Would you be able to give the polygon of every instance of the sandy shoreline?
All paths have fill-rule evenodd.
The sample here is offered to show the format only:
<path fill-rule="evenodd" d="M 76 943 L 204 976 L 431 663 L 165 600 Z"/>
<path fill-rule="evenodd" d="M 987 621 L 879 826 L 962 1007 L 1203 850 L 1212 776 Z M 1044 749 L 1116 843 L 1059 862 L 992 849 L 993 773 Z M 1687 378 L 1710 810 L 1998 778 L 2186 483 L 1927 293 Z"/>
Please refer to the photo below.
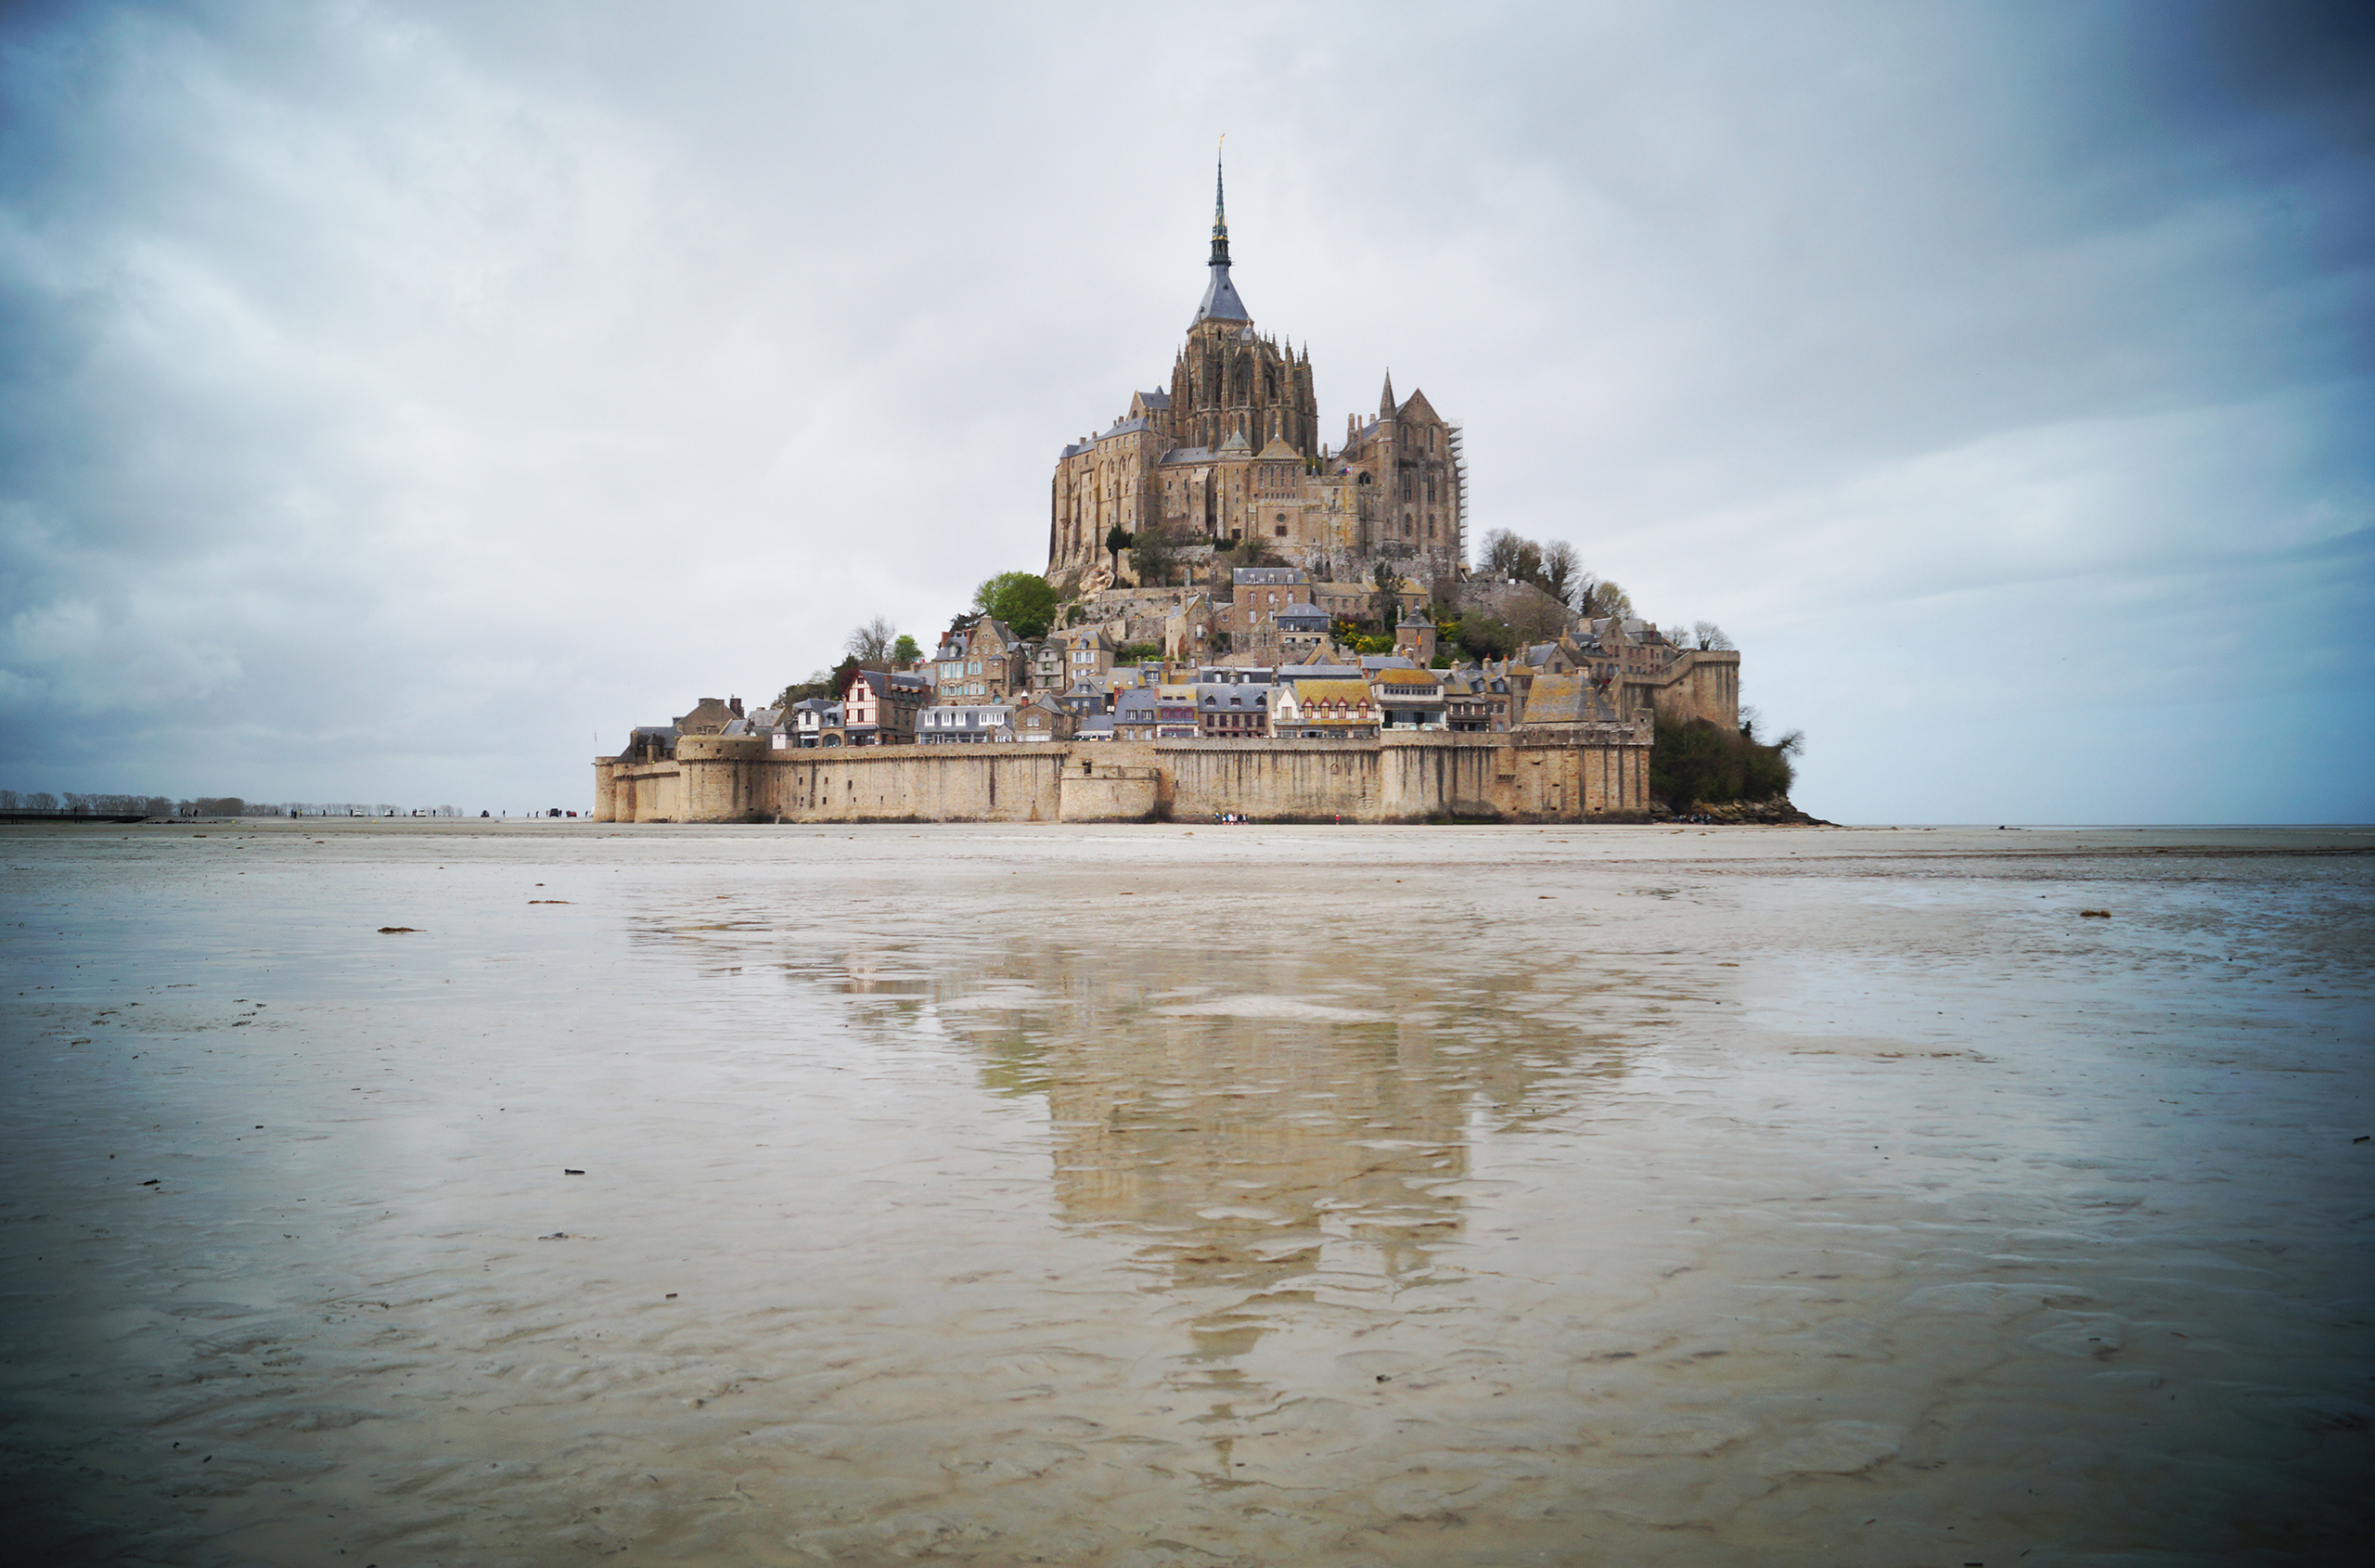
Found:
<path fill-rule="evenodd" d="M 6 890 L 6 1433 L 11 1513 L 61 1554 L 186 1562 L 666 1561 L 1164 1563 L 2343 1562 L 2366 1534 L 2375 1279 L 2362 1235 L 2375 1193 L 2369 1053 L 2375 831 L 2356 829 L 721 828 L 400 817 L 0 830 Z"/>

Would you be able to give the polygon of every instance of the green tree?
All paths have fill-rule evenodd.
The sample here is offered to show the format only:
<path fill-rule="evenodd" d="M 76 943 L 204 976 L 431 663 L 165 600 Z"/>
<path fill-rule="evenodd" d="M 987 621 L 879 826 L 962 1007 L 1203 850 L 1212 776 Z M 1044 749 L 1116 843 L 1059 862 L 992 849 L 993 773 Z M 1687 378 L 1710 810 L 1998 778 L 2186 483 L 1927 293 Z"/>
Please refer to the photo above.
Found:
<path fill-rule="evenodd" d="M 1740 729 L 1730 732 L 1703 719 L 1655 722 L 1650 764 L 1650 792 L 1677 813 L 1700 804 L 1714 804 L 1736 801 L 1766 801 L 1785 797 L 1795 777 L 1791 758 L 1804 749 L 1803 732 L 1792 731 L 1772 743 L 1760 742 L 1754 735 L 1754 714 L 1744 714 Z"/>
<path fill-rule="evenodd" d="M 1045 636 L 1052 623 L 1058 603 L 1054 588 L 1043 577 L 1026 572 L 1008 572 L 986 580 L 977 587 L 973 602 L 977 608 L 1009 626 L 1019 636 L 1030 639 Z"/>
<path fill-rule="evenodd" d="M 1401 578 L 1390 563 L 1379 561 L 1373 571 L 1371 602 L 1372 617 L 1390 638 L 1393 627 L 1401 619 Z"/>
<path fill-rule="evenodd" d="M 1608 617 L 1625 618 L 1632 616 L 1634 608 L 1630 596 L 1614 582 L 1585 573 L 1580 580 L 1573 603 L 1578 614 L 1587 620 Z"/>
<path fill-rule="evenodd" d="M 913 636 L 904 633 L 899 635 L 892 646 L 891 658 L 899 664 L 911 665 L 920 661 L 922 657 L 921 649 Z"/>
<path fill-rule="evenodd" d="M 1104 540 L 1105 546 L 1112 558 L 1113 571 L 1117 578 L 1119 574 L 1119 552 L 1131 547 L 1134 542 L 1134 535 L 1118 522 L 1110 527 Z"/>
<path fill-rule="evenodd" d="M 853 655 L 846 656 L 832 670 L 819 669 L 811 673 L 805 680 L 790 683 L 777 697 L 775 706 L 787 709 L 798 701 L 819 698 L 829 699 L 836 697 L 850 673 L 858 669 L 858 660 Z"/>
<path fill-rule="evenodd" d="M 1179 552 L 1187 543 L 1183 533 L 1167 525 L 1141 530 L 1132 546 L 1134 571 L 1141 586 L 1168 586 L 1180 569 Z"/>
<path fill-rule="evenodd" d="M 1457 620 L 1449 639 L 1472 660 L 1507 658 L 1514 649 L 1516 639 L 1509 623 L 1488 610 L 1476 609 L 1463 613 Z"/>

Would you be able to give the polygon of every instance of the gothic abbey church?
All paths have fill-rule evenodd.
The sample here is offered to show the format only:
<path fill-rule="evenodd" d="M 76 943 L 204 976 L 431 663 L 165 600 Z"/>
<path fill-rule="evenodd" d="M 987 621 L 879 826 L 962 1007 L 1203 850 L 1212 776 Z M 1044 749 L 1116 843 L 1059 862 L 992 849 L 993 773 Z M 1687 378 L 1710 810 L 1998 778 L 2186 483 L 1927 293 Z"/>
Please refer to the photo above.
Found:
<path fill-rule="evenodd" d="M 1455 576 L 1464 557 L 1464 479 L 1459 430 L 1438 415 L 1420 392 L 1396 403 L 1389 374 L 1376 417 L 1349 418 L 1342 446 L 1332 451 L 1322 443 L 1310 356 L 1259 332 L 1233 283 L 1223 195 L 1217 182 L 1208 283 L 1165 390 L 1134 392 L 1127 411 L 1106 431 L 1064 448 L 1053 479 L 1048 578 L 1072 574 L 1083 592 L 1105 585 L 1108 534 L 1116 525 L 1136 535 L 1160 528 L 1184 546 L 1256 541 L 1320 581 L 1365 582 L 1381 559 L 1419 585 Z"/>

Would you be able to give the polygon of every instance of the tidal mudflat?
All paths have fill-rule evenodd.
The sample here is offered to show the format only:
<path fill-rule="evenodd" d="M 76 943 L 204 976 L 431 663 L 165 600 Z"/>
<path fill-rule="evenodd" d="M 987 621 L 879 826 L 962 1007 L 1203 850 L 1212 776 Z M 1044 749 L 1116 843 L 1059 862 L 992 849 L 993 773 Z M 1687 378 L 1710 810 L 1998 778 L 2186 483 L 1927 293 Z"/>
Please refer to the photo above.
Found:
<path fill-rule="evenodd" d="M 11 1548 L 27 1561 L 197 1564 L 828 1563 L 1303 1564 L 2357 1562 L 2375 1524 L 2374 832 L 2252 831 L 867 827 L 736 829 L 355 822 L 0 830 L 2 1429 Z"/>

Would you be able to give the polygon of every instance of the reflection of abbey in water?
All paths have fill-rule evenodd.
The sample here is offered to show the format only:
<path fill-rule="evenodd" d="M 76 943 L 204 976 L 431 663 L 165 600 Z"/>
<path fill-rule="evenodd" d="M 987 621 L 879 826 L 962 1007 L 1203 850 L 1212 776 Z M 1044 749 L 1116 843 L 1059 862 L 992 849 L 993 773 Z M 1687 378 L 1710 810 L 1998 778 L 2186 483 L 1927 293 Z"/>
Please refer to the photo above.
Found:
<path fill-rule="evenodd" d="M 1252 1295 L 1275 1287 L 1380 1288 L 1427 1266 L 1434 1246 L 1457 1236 L 1461 1209 L 1449 1186 L 1468 1174 L 1470 1120 L 1480 1107 L 1527 1104 L 1551 1062 L 1534 1055 L 1522 1063 L 1490 1034 L 1464 1033 L 1457 1052 L 1438 1053 L 1438 1025 L 1395 1018 L 1406 998 L 1391 974 L 1349 992 L 1342 964 L 1289 953 L 1250 958 L 1236 966 L 1235 980 L 1251 993 L 1208 1003 L 1174 1000 L 1209 967 L 1156 952 L 1137 954 L 1124 978 L 1098 958 L 1024 947 L 1008 973 L 1046 1004 L 1013 1009 L 975 1006 L 997 982 L 933 983 L 940 1023 L 979 1051 L 989 1084 L 1006 1093 L 1044 1095 L 1049 1110 L 1053 1190 L 1067 1219 L 1136 1230 L 1148 1257 L 1177 1286 L 1222 1286 Z M 877 972 L 850 977 L 852 989 L 881 995 Z"/>
<path fill-rule="evenodd" d="M 1389 373 L 1375 418 L 1350 418 L 1341 447 L 1323 445 L 1310 354 L 1258 332 L 1232 280 L 1225 200 L 1217 186 L 1208 281 L 1165 390 L 1138 392 L 1110 429 L 1064 448 L 1053 480 L 1047 575 L 1091 574 L 1090 592 L 1110 580 L 1107 538 L 1115 527 L 1132 534 L 1165 530 L 1186 544 L 1255 542 L 1319 580 L 1367 585 L 1376 563 L 1389 560 L 1420 585 L 1455 579 L 1465 556 L 1464 474 L 1458 429 L 1435 413 L 1421 392 L 1397 403 Z"/>

